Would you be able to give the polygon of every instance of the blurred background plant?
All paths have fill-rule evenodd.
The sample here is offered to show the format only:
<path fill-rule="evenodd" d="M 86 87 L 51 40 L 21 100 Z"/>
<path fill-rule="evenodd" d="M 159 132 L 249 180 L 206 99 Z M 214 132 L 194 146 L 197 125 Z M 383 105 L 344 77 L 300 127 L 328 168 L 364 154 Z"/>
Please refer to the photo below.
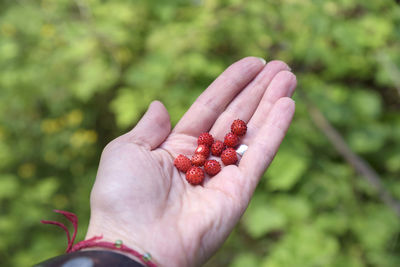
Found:
<path fill-rule="evenodd" d="M 79 240 L 84 237 L 89 215 L 89 195 L 102 149 L 112 139 L 131 128 L 143 114 L 151 101 L 157 98 L 166 104 L 174 124 L 195 99 L 222 70 L 236 60 L 249 55 L 286 61 L 298 76 L 297 109 L 293 124 L 275 160 L 258 187 L 251 205 L 222 249 L 208 262 L 207 266 L 400 266 L 399 221 L 395 211 L 397 202 L 390 206 L 390 200 L 400 197 L 400 7 L 393 1 L 333 0 L 185 0 L 34 0 L 1 0 L 0 8 L 0 266 L 27 266 L 63 252 L 66 247 L 66 236 L 57 229 L 39 224 L 40 219 L 61 219 L 50 211 L 54 208 L 77 212 L 80 219 Z M 358 154 L 379 174 L 377 183 L 369 183 L 344 156 L 349 152 Z M 340 134 L 351 149 L 344 153 L 328 134 L 333 131 Z M 384 202 L 379 190 L 390 197 Z"/>

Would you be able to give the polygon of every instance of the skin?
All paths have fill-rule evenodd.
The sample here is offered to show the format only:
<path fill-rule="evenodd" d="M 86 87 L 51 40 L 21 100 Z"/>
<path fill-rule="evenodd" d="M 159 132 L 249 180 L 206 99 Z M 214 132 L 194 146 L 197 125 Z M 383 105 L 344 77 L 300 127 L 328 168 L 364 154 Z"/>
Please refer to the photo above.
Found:
<path fill-rule="evenodd" d="M 291 122 L 295 108 L 295 103 L 291 98 L 296 86 L 296 78 L 285 63 L 280 61 L 272 61 L 267 64 L 257 57 L 247 57 L 231 65 L 200 95 L 172 130 L 168 113 L 162 103 L 157 101 L 152 102 L 144 116 L 132 130 L 110 142 L 103 151 L 95 183 L 91 193 L 91 218 L 86 238 L 103 234 L 103 240 L 113 242 L 118 239 L 123 240 L 124 244 L 142 253 L 150 252 L 155 262 L 160 266 L 198 266 L 206 262 L 224 242 L 244 212 L 262 175 L 273 159 Z M 184 173 L 179 172 L 173 165 L 173 160 L 178 154 L 191 155 L 197 146 L 197 137 L 203 132 L 210 132 L 216 139 L 223 140 L 224 135 L 229 131 L 231 122 L 238 117 L 248 123 L 248 132 L 240 141 L 249 146 L 238 165 L 225 166 L 220 173 L 212 178 L 206 178 L 202 186 L 192 186 L 186 182 Z"/>

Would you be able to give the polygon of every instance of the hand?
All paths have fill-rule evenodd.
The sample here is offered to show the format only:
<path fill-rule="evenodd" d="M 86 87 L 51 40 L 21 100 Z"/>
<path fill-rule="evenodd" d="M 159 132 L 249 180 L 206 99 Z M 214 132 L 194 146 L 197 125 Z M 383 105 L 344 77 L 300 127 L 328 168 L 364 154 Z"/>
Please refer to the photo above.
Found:
<path fill-rule="evenodd" d="M 194 266 L 202 264 L 214 254 L 228 236 L 246 209 L 260 178 L 271 162 L 290 124 L 295 108 L 294 102 L 291 97 L 296 86 L 296 79 L 285 62 L 273 61 L 267 64 L 258 58 L 248 57 L 233 64 L 218 77 L 197 99 L 172 131 L 167 110 L 160 102 L 153 102 L 146 113 L 138 123 L 134 129 L 110 142 L 103 151 L 95 183 L 91 195 L 91 217 L 87 237 L 103 234 L 103 240 L 113 242 L 118 239 L 123 240 L 124 244 L 142 253 L 149 252 L 160 266 Z M 191 186 L 185 179 L 185 174 L 178 171 L 173 164 L 174 158 L 179 154 L 192 155 L 197 145 L 197 137 L 203 132 L 209 131 L 216 139 L 223 140 L 224 135 L 230 130 L 230 125 L 237 117 L 248 123 L 248 132 L 240 142 L 249 145 L 239 164 L 223 167 L 221 172 L 212 178 L 206 178 L 202 186 Z"/>

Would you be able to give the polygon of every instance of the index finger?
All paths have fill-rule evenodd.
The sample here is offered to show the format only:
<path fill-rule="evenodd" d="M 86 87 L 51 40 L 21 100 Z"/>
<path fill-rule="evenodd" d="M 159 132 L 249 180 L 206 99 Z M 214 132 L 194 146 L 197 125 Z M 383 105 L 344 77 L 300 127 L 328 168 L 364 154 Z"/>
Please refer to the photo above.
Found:
<path fill-rule="evenodd" d="M 184 115 L 173 130 L 172 133 L 180 133 L 193 136 L 197 136 L 203 132 L 208 131 L 222 112 L 224 111 L 227 106 L 235 97 L 248 83 L 252 81 L 263 68 L 265 64 L 265 60 L 255 57 L 246 57 L 236 62 L 226 69 L 196 100 Z"/>

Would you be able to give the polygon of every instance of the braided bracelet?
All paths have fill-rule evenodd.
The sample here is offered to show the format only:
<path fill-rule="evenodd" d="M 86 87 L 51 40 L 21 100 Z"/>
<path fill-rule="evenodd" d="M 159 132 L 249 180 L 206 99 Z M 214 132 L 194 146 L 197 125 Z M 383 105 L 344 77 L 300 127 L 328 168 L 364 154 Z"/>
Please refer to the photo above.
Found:
<path fill-rule="evenodd" d="M 141 254 L 125 245 L 124 245 L 122 240 L 117 240 L 113 243 L 104 241 L 97 241 L 103 238 L 100 236 L 95 236 L 89 239 L 78 242 L 74 246 L 74 242 L 76 237 L 78 225 L 78 220 L 77 216 L 73 213 L 65 211 L 59 210 L 54 210 L 54 212 L 61 214 L 67 218 L 73 225 L 74 231 L 72 238 L 70 237 L 70 233 L 67 227 L 63 224 L 57 221 L 53 221 L 41 220 L 41 223 L 46 224 L 52 224 L 57 226 L 61 228 L 66 232 L 68 243 L 66 253 L 70 253 L 78 251 L 85 248 L 99 247 L 128 253 L 139 259 L 145 266 L 154 267 L 157 265 L 151 261 L 152 259 L 150 253 Z"/>

